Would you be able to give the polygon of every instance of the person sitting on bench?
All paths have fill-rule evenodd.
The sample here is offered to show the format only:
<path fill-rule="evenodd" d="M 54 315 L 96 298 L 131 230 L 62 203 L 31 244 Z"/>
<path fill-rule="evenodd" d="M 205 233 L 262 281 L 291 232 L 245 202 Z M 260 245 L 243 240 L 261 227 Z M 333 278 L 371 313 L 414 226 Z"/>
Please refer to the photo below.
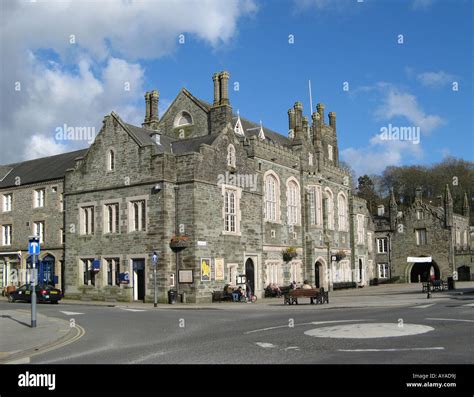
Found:
<path fill-rule="evenodd" d="M 312 289 L 312 286 L 310 285 L 308 280 L 304 280 L 303 284 L 302 289 Z"/>

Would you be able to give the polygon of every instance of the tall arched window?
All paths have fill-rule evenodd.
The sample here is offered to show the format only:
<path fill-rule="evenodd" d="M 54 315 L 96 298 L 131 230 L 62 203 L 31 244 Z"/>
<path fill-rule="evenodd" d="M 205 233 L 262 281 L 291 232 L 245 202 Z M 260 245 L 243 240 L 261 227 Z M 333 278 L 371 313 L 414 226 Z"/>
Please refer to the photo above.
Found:
<path fill-rule="evenodd" d="M 230 144 L 227 149 L 227 165 L 231 167 L 235 167 L 236 165 L 236 154 L 235 147 L 231 144 Z"/>
<path fill-rule="evenodd" d="M 288 225 L 295 225 L 299 224 L 299 201 L 300 203 L 299 196 L 299 186 L 295 180 L 289 180 L 287 183 L 287 209 Z"/>
<path fill-rule="evenodd" d="M 109 171 L 113 171 L 115 168 L 115 154 L 113 149 L 110 149 L 108 153 L 107 164 L 107 170 Z"/>
<path fill-rule="evenodd" d="M 272 222 L 279 222 L 280 218 L 279 214 L 280 200 L 280 185 L 279 180 L 276 174 L 272 171 L 267 171 L 264 177 L 264 215 L 265 221 Z"/>
<path fill-rule="evenodd" d="M 346 231 L 348 230 L 347 223 L 347 200 L 345 196 L 341 191 L 338 195 L 338 227 L 339 231 Z"/>
<path fill-rule="evenodd" d="M 334 228 L 334 197 L 332 192 L 329 188 L 325 188 L 325 196 L 327 204 L 326 203 L 327 221 L 327 228 L 333 230 Z"/>

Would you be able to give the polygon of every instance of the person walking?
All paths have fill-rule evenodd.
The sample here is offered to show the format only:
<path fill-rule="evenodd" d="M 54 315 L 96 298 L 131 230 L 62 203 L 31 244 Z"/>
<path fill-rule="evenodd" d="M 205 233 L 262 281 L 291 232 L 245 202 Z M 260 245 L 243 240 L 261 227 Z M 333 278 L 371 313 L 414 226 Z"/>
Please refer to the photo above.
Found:
<path fill-rule="evenodd" d="M 251 303 L 252 301 L 252 290 L 249 281 L 247 280 L 245 284 L 246 290 L 247 303 Z"/>

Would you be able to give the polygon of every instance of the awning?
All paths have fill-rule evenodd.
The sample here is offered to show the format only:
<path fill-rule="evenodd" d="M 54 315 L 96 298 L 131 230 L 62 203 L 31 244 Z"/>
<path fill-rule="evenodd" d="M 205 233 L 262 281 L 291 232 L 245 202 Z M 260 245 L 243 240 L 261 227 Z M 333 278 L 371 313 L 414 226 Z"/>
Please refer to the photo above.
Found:
<path fill-rule="evenodd" d="M 407 262 L 410 263 L 431 263 L 432 261 L 432 257 L 407 257 Z"/>

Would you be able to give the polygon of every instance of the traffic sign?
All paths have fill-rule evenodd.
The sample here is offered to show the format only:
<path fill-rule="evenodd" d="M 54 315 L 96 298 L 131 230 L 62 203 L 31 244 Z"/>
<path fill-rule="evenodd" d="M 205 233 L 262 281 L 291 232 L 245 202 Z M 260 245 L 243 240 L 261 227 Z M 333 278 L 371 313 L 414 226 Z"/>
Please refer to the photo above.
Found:
<path fill-rule="evenodd" d="M 156 267 L 158 260 L 158 256 L 157 252 L 154 252 L 152 256 L 152 263 L 153 267 Z"/>
<path fill-rule="evenodd" d="M 40 247 L 39 238 L 37 237 L 30 237 L 28 247 L 28 251 L 30 255 L 39 255 L 40 253 Z"/>

